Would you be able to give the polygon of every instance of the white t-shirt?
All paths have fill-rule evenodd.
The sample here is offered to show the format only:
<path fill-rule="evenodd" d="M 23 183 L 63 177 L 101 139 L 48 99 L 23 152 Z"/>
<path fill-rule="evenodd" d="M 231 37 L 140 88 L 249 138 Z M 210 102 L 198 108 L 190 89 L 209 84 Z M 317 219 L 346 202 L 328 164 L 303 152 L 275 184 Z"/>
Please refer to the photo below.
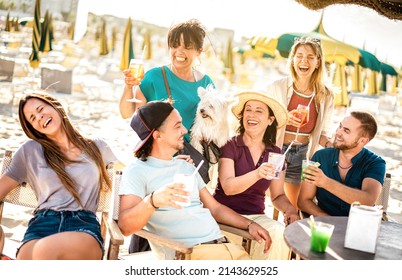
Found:
<path fill-rule="evenodd" d="M 200 175 L 196 172 L 195 181 L 195 187 L 191 195 L 191 204 L 182 209 L 178 209 L 170 207 L 162 207 L 157 209 L 151 217 L 144 228 L 161 236 L 178 241 L 190 246 L 209 241 L 214 240 L 223 236 L 218 225 L 208 209 L 204 208 L 199 195 L 199 191 L 206 186 Z M 143 198 L 153 191 L 173 182 L 174 173 L 193 174 L 195 167 L 182 159 L 163 160 L 149 156 L 146 161 L 136 159 L 124 169 L 120 188 L 119 195 L 135 195 Z M 171 259 L 174 255 L 174 251 L 150 242 L 152 250 L 159 259 Z"/>

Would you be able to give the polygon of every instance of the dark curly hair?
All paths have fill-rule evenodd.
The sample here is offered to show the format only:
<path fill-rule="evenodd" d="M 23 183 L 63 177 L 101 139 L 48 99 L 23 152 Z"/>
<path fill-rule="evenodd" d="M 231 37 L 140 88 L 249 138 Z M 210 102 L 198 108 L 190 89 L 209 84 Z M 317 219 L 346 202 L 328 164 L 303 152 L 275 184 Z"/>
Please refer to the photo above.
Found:
<path fill-rule="evenodd" d="M 197 19 L 192 19 L 185 22 L 179 23 L 171 27 L 168 34 L 167 41 L 169 48 L 177 48 L 180 44 L 180 40 L 181 34 L 183 34 L 184 44 L 186 48 L 194 48 L 195 50 L 199 50 L 203 48 L 204 40 L 206 33 L 206 29 Z"/>

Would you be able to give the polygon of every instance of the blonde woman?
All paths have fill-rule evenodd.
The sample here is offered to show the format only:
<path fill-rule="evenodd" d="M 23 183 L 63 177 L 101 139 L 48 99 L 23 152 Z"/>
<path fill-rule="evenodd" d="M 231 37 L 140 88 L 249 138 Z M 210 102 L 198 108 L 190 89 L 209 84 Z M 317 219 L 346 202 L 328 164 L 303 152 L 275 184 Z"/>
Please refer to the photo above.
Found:
<path fill-rule="evenodd" d="M 285 193 L 294 206 L 297 207 L 297 200 L 300 189 L 300 181 L 302 160 L 307 157 L 311 158 L 320 145 L 325 148 L 334 146 L 330 139 L 333 110 L 333 93 L 324 85 L 324 78 L 325 68 L 324 55 L 319 41 L 311 38 L 296 38 L 289 55 L 288 64 L 290 76 L 283 78 L 272 83 L 268 88 L 268 92 L 272 93 L 278 101 L 282 102 L 287 107 L 289 118 L 287 125 L 278 130 L 277 139 L 277 145 L 285 151 L 296 137 L 297 130 L 300 129 L 297 136 L 298 144 L 293 143 L 286 157 L 287 166 L 285 180 Z M 302 120 L 296 116 L 297 108 L 299 104 L 309 106 L 309 115 L 308 122 L 302 126 Z"/>

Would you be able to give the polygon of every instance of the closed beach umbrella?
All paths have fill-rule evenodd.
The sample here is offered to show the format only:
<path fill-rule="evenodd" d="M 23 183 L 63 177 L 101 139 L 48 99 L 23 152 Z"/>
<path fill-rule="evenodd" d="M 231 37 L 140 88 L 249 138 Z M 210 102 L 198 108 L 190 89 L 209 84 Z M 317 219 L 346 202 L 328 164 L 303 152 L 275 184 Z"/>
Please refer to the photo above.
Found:
<path fill-rule="evenodd" d="M 149 60 L 152 58 L 151 38 L 151 32 L 149 31 L 147 31 L 144 36 L 143 48 L 141 49 L 145 50 L 144 59 Z"/>
<path fill-rule="evenodd" d="M 10 20 L 10 12 L 7 13 L 7 14 L 5 26 L 5 31 L 10 32 L 12 31 L 12 20 Z"/>
<path fill-rule="evenodd" d="M 13 22 L 14 30 L 15 31 L 17 31 L 18 33 L 19 29 L 19 22 L 18 18 L 19 17 L 15 18 Z"/>
<path fill-rule="evenodd" d="M 334 93 L 335 93 L 334 104 L 338 105 L 339 106 L 347 106 L 349 103 L 347 91 L 346 86 L 346 78 L 345 65 L 339 64 L 341 63 L 336 63 L 335 74 L 334 72 L 333 82 L 334 88 L 335 86 Z"/>
<path fill-rule="evenodd" d="M 72 40 L 74 39 L 74 33 L 75 25 L 75 21 L 74 21 L 69 25 L 68 30 L 68 38 Z"/>
<path fill-rule="evenodd" d="M 52 45 L 51 30 L 51 19 L 48 12 L 47 10 L 45 16 L 43 23 L 42 22 L 41 37 L 39 49 L 42 52 L 48 52 L 52 50 Z"/>
<path fill-rule="evenodd" d="M 107 55 L 109 52 L 107 40 L 106 28 L 106 24 L 105 20 L 103 20 L 102 25 L 101 31 L 99 39 L 100 46 L 99 53 L 101 55 Z"/>
<path fill-rule="evenodd" d="M 116 47 L 117 35 L 115 26 L 114 28 L 113 26 L 112 31 L 111 47 L 112 52 L 114 52 L 114 51 Z"/>
<path fill-rule="evenodd" d="M 33 23 L 32 42 L 32 52 L 29 58 L 30 64 L 31 67 L 36 68 L 38 67 L 40 62 L 39 51 L 40 37 L 41 33 L 41 29 L 40 18 L 41 18 L 40 13 L 40 0 L 36 0 L 35 5 L 34 19 Z"/>
<path fill-rule="evenodd" d="M 126 27 L 124 35 L 123 45 L 123 49 L 121 57 L 120 70 L 124 70 L 129 68 L 129 64 L 130 60 L 134 58 L 133 44 L 132 41 L 132 27 L 131 18 L 129 18 Z"/>
<path fill-rule="evenodd" d="M 224 61 L 224 63 L 225 69 L 229 79 L 229 81 L 233 83 L 234 81 L 234 74 L 235 72 L 233 58 L 233 52 L 232 41 L 231 37 L 228 41 L 226 52 L 226 57 Z"/>

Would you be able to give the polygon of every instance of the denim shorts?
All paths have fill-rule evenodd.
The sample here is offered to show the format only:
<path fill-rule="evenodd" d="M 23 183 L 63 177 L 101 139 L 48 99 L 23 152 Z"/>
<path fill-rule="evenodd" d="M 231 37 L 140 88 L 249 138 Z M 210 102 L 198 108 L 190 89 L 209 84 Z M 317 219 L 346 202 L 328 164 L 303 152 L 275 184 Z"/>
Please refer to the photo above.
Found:
<path fill-rule="evenodd" d="M 22 241 L 22 244 L 35 239 L 40 239 L 57 233 L 66 232 L 84 232 L 89 234 L 96 239 L 103 251 L 103 241 L 100 224 L 95 213 L 86 210 L 72 211 L 57 211 L 46 209 L 42 209 L 35 213 L 34 217 L 29 221 L 27 230 Z"/>
<path fill-rule="evenodd" d="M 307 151 L 308 151 L 308 147 L 309 143 L 301 145 L 297 145 L 293 144 L 289 151 L 287 152 L 285 161 L 287 165 L 286 168 L 285 178 L 285 182 L 292 184 L 300 184 L 301 181 L 300 176 L 301 178 L 302 160 L 306 159 Z M 282 148 L 282 153 L 284 153 L 287 149 L 289 145 L 288 144 L 284 144 Z"/>

